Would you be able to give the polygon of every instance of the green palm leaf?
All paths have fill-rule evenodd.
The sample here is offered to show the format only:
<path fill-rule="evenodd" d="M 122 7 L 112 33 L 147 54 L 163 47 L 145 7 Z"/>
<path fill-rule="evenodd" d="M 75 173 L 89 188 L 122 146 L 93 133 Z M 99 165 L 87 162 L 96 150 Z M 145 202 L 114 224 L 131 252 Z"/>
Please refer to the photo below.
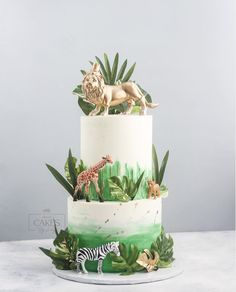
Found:
<path fill-rule="evenodd" d="M 157 155 L 154 143 L 152 146 L 152 152 L 153 168 L 153 180 L 157 183 L 159 184 L 159 167 Z"/>
<path fill-rule="evenodd" d="M 54 177 L 73 197 L 74 191 L 73 187 L 67 182 L 67 181 L 56 169 L 51 166 L 47 164 L 46 165 L 47 167 Z"/>
<path fill-rule="evenodd" d="M 84 70 L 80 70 L 82 74 L 82 75 L 86 75 L 88 73 Z"/>
<path fill-rule="evenodd" d="M 89 115 L 89 114 L 95 107 L 94 105 L 90 103 L 85 101 L 83 98 L 79 97 L 78 102 L 79 105 L 83 112 L 87 115 Z"/>
<path fill-rule="evenodd" d="M 127 58 L 122 65 L 119 71 L 117 76 L 116 81 L 122 80 L 123 76 L 127 66 Z"/>
<path fill-rule="evenodd" d="M 115 83 L 117 72 L 119 60 L 119 55 L 118 52 L 115 56 L 112 68 L 111 77 L 111 82 L 109 82 L 113 85 Z"/>
<path fill-rule="evenodd" d="M 106 53 L 104 53 L 104 57 L 105 65 L 106 70 L 108 79 L 107 82 L 108 80 L 108 84 L 111 84 L 111 78 L 112 76 L 111 69 L 108 57 Z"/>
<path fill-rule="evenodd" d="M 106 84 L 110 84 L 108 82 L 108 75 L 104 66 L 101 60 L 96 56 L 96 58 L 95 56 L 96 60 L 100 66 L 101 71 L 105 82 Z"/>
<path fill-rule="evenodd" d="M 84 94 L 82 90 L 82 85 L 78 85 L 72 92 L 73 94 L 78 96 L 82 98 L 84 98 Z"/>
<path fill-rule="evenodd" d="M 130 78 L 132 75 L 134 71 L 136 64 L 135 62 L 130 68 L 123 79 L 122 78 L 122 82 L 126 82 L 130 80 Z"/>
<path fill-rule="evenodd" d="M 152 101 L 152 99 L 149 93 L 147 93 L 138 83 L 137 85 L 141 91 L 143 95 L 144 95 L 146 100 L 147 100 L 147 102 L 151 103 Z"/>
<path fill-rule="evenodd" d="M 135 184 L 135 192 L 137 192 L 139 188 L 144 175 L 144 170 L 143 172 L 140 176 Z"/>
<path fill-rule="evenodd" d="M 71 151 L 71 149 L 69 149 L 68 160 L 68 167 L 71 181 L 74 188 L 76 187 L 77 183 L 77 176 L 76 165 L 73 158 Z"/>
<path fill-rule="evenodd" d="M 165 155 L 162 162 L 160 169 L 159 181 L 159 185 L 161 185 L 164 175 L 165 171 L 169 156 L 169 150 L 168 150 Z"/>

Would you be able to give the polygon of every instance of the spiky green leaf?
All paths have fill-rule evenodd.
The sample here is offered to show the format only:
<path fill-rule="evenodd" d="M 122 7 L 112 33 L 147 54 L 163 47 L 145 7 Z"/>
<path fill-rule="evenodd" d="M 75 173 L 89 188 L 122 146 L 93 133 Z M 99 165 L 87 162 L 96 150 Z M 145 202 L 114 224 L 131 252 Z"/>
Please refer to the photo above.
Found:
<path fill-rule="evenodd" d="M 122 82 L 126 82 L 130 80 L 130 78 L 132 75 L 134 71 L 136 64 L 135 62 L 130 68 L 122 80 Z"/>
<path fill-rule="evenodd" d="M 153 176 L 153 180 L 158 183 L 159 183 L 159 168 L 158 159 L 155 146 L 153 143 L 152 148 L 152 160 L 153 164 L 152 168 Z"/>
<path fill-rule="evenodd" d="M 117 76 L 116 81 L 122 80 L 123 76 L 127 66 L 127 58 L 122 65 L 119 71 Z"/>
<path fill-rule="evenodd" d="M 112 86 L 114 83 L 115 83 L 116 79 L 117 72 L 119 60 L 119 55 L 120 54 L 116 53 L 112 67 L 111 78 L 111 82 L 110 82 Z"/>
<path fill-rule="evenodd" d="M 58 231 L 56 225 L 55 219 L 53 218 L 54 226 L 54 230 L 57 237 L 58 235 Z"/>
<path fill-rule="evenodd" d="M 109 84 L 108 79 L 109 81 L 108 76 L 108 75 L 104 66 L 101 60 L 96 55 L 95 59 L 96 57 L 96 60 L 100 66 L 101 72 L 103 76 L 104 80 L 106 84 Z"/>
<path fill-rule="evenodd" d="M 73 188 L 61 174 L 54 168 L 51 165 L 47 164 L 46 165 L 47 167 L 54 177 L 73 197 L 74 191 L 74 189 Z"/>
<path fill-rule="evenodd" d="M 135 184 L 135 188 L 136 192 L 137 192 L 139 188 L 144 175 L 144 170 L 142 173 Z"/>
<path fill-rule="evenodd" d="M 68 168 L 71 182 L 74 188 L 76 187 L 77 183 L 77 177 L 76 162 L 75 164 L 74 159 L 71 152 L 71 149 L 69 149 L 68 158 Z"/>
<path fill-rule="evenodd" d="M 148 91 L 145 91 L 138 83 L 137 85 L 141 91 L 143 95 L 144 95 L 146 100 L 147 100 L 147 102 L 151 103 L 152 101 L 152 99 L 149 93 L 146 92 Z"/>
<path fill-rule="evenodd" d="M 69 167 L 68 160 L 69 160 L 68 157 L 64 166 L 65 175 L 68 182 L 73 185 L 71 178 L 70 172 L 69 171 Z M 73 161 L 73 163 L 75 166 L 77 162 L 77 158 L 76 157 L 72 157 Z M 77 169 L 76 172 L 77 174 Z"/>
<path fill-rule="evenodd" d="M 159 185 L 161 185 L 164 175 L 165 171 L 169 156 L 169 150 L 168 150 L 165 155 L 162 162 L 160 169 L 159 181 Z"/>
<path fill-rule="evenodd" d="M 84 70 L 80 70 L 82 74 L 82 75 L 86 75 L 88 73 Z"/>
<path fill-rule="evenodd" d="M 109 59 L 106 53 L 104 53 L 104 59 L 105 67 L 107 74 L 107 78 L 108 84 L 111 84 L 111 80 L 112 76 L 110 64 Z"/>

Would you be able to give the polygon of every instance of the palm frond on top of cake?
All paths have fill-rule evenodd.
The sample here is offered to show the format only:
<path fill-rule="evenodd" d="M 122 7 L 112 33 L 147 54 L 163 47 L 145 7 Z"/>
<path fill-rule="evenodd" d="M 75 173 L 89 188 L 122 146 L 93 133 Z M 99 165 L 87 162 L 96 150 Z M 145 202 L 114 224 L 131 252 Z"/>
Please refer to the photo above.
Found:
<path fill-rule="evenodd" d="M 119 64 L 119 60 L 120 58 L 117 52 L 112 62 L 106 53 L 104 53 L 103 60 L 96 56 L 94 62 L 91 61 L 89 62 L 92 66 L 95 63 L 99 64 L 101 73 L 103 78 L 106 85 L 115 85 L 130 81 L 136 66 L 136 62 L 129 67 L 128 66 L 128 60 L 123 61 L 121 67 Z M 80 84 L 73 90 L 73 94 L 78 95 L 78 103 L 83 112 L 88 115 L 95 109 L 95 105 L 91 103 L 87 100 L 85 100 L 85 96 L 82 88 L 82 84 Z M 109 114 L 118 114 L 122 113 L 126 111 L 128 106 L 127 103 L 121 103 L 121 104 L 114 106 L 109 109 Z M 142 94 L 144 95 L 147 102 L 149 103 L 153 102 L 151 97 L 138 83 L 137 85 Z M 136 104 L 136 105 L 133 109 L 134 114 L 140 107 Z M 84 76 L 88 73 L 84 70 L 81 70 L 82 75 Z"/>

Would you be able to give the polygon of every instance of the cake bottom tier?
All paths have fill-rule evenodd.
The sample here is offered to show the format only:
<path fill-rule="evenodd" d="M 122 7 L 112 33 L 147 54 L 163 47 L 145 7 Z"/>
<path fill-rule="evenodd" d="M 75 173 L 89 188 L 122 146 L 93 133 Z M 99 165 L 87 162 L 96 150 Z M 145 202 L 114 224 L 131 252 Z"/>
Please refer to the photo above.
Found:
<path fill-rule="evenodd" d="M 92 202 L 78 201 L 74 202 L 71 198 L 68 198 L 68 228 L 69 232 L 75 234 L 79 239 L 79 247 L 85 247 L 92 248 L 100 246 L 105 243 L 114 241 L 118 241 L 127 245 L 132 244 L 136 245 L 139 250 L 147 248 L 149 249 L 153 241 L 155 241 L 161 231 L 161 199 L 159 198 L 151 200 L 152 199 L 135 200 L 127 202 Z M 103 272 L 114 272 L 109 254 L 103 262 Z M 86 264 L 87 271 L 97 271 L 97 262 L 87 261 Z"/>

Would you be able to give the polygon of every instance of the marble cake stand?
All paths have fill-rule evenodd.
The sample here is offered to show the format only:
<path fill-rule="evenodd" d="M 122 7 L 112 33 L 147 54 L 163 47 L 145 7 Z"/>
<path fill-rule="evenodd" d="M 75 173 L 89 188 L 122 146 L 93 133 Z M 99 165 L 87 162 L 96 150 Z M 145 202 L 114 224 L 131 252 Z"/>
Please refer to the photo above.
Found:
<path fill-rule="evenodd" d="M 119 285 L 123 285 L 138 284 L 152 282 L 160 281 L 175 277 L 181 274 L 183 271 L 175 261 L 171 268 L 163 268 L 156 271 L 150 273 L 144 272 L 135 273 L 135 274 L 127 276 L 122 276 L 117 273 L 104 273 L 103 275 L 99 275 L 96 273 L 91 272 L 88 274 L 79 274 L 75 271 L 59 270 L 53 267 L 53 273 L 59 277 L 65 279 L 82 283 L 96 284 Z"/>

